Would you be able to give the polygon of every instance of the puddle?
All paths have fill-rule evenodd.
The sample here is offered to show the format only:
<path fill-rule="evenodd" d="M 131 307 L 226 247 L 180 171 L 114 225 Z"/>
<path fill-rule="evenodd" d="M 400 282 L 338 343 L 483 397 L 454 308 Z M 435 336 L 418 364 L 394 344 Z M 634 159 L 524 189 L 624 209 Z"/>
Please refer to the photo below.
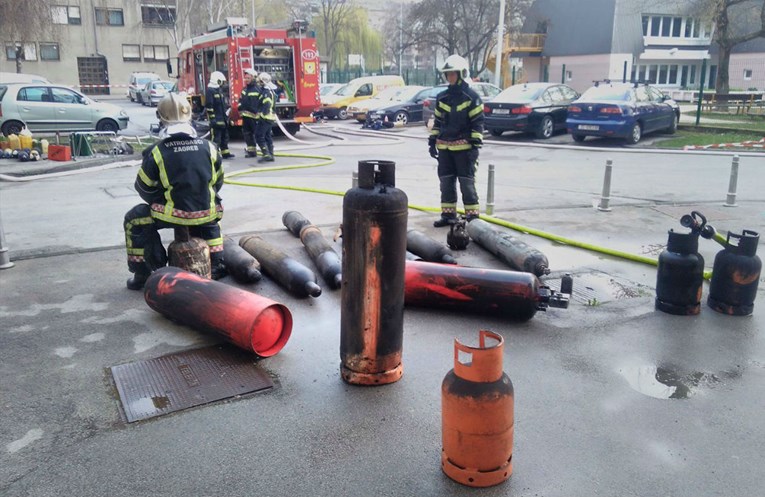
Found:
<path fill-rule="evenodd" d="M 721 376 L 728 378 L 735 378 L 741 375 L 737 372 L 724 372 L 720 375 L 713 373 L 700 372 L 682 373 L 677 371 L 672 368 L 653 365 L 640 365 L 620 368 L 618 372 L 627 380 L 631 388 L 640 393 L 658 399 L 685 399 L 691 397 L 699 390 L 703 388 L 711 388 L 722 381 Z"/>
<path fill-rule="evenodd" d="M 573 291 L 571 301 L 587 306 L 595 306 L 614 301 L 653 295 L 653 289 L 644 285 L 602 272 L 596 271 L 581 273 L 573 273 L 574 278 Z M 543 283 L 554 290 L 559 291 L 561 281 L 560 277 L 544 278 Z"/>

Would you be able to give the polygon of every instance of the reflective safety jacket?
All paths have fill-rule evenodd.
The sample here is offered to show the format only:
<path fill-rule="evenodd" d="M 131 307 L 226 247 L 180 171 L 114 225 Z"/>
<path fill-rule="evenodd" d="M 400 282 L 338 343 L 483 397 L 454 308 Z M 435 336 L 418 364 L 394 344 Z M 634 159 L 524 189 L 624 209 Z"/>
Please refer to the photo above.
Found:
<path fill-rule="evenodd" d="M 275 121 L 276 117 L 275 113 L 273 112 L 275 99 L 275 93 L 270 89 L 264 86 L 259 88 L 260 95 L 259 96 L 259 103 L 258 112 L 260 118 L 271 121 Z"/>
<path fill-rule="evenodd" d="M 247 85 L 246 85 L 241 94 L 239 102 L 239 112 L 242 117 L 254 118 L 258 118 L 258 109 L 260 105 L 259 99 L 260 95 L 259 87 L 254 81 Z"/>
<path fill-rule="evenodd" d="M 223 209 L 218 193 L 223 184 L 224 174 L 221 158 L 214 143 L 204 139 L 194 138 L 186 134 L 174 134 L 144 150 L 142 165 L 136 178 L 135 187 L 141 198 L 150 205 L 152 218 L 178 225 L 201 225 L 218 221 L 222 215 Z"/>
<path fill-rule="evenodd" d="M 460 79 L 455 85 L 451 85 L 445 90 L 437 95 L 434 111 L 434 124 L 429 137 L 429 145 L 436 145 L 437 149 L 456 151 L 478 148 L 482 145 L 483 133 L 483 103 L 480 97 L 464 80 Z"/>
<path fill-rule="evenodd" d="M 226 100 L 227 95 L 224 92 L 220 86 L 207 86 L 205 97 L 205 106 L 209 122 L 211 126 L 216 126 L 221 127 L 226 125 L 227 118 L 226 113 L 228 109 L 228 104 Z"/>

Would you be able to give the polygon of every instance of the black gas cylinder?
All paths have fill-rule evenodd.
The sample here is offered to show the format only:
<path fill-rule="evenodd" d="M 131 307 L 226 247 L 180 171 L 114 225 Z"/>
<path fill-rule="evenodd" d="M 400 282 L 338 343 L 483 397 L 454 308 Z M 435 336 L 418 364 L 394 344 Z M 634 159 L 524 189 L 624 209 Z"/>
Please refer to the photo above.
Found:
<path fill-rule="evenodd" d="M 699 313 L 702 293 L 704 263 L 704 259 L 698 252 L 698 233 L 679 233 L 669 230 L 668 244 L 665 250 L 660 254 L 658 264 L 655 305 L 656 309 L 672 314 L 681 315 L 695 315 Z"/>
<path fill-rule="evenodd" d="M 715 258 L 707 303 L 714 310 L 723 313 L 733 315 L 748 315 L 752 313 L 762 267 L 762 263 L 756 252 L 759 240 L 759 233 L 745 229 L 741 235 L 728 233 L 725 248 L 718 253 Z M 735 245 L 731 243 L 732 239 L 737 240 Z"/>
<path fill-rule="evenodd" d="M 390 161 L 369 161 L 359 161 L 358 186 L 345 193 L 343 204 L 343 234 L 340 353 L 342 379 L 348 383 L 363 385 L 380 385 L 400 380 L 402 373 L 402 361 L 405 262 L 406 258 L 408 200 L 406 194 L 395 187 L 395 163 Z"/>

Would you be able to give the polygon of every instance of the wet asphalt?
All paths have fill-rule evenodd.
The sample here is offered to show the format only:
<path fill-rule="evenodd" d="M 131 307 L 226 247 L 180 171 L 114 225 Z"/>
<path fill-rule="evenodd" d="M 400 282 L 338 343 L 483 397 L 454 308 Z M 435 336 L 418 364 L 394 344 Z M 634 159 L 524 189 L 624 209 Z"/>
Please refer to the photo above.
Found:
<path fill-rule="evenodd" d="M 441 430 L 440 383 L 453 364 L 453 338 L 475 345 L 479 329 L 490 329 L 505 337 L 504 368 L 515 385 L 514 474 L 506 483 L 479 492 L 489 496 L 618 495 L 760 495 L 764 422 L 760 409 L 765 392 L 764 286 L 762 275 L 753 316 L 731 318 L 706 307 L 707 283 L 699 316 L 673 316 L 654 310 L 656 268 L 528 235 L 512 233 L 547 254 L 553 272 L 547 280 L 553 287 L 562 273 L 573 272 L 575 293 L 569 309 L 550 309 L 525 322 L 445 310 L 406 308 L 404 319 L 403 379 L 383 387 L 353 387 L 341 382 L 339 370 L 340 293 L 326 288 L 320 298 L 297 299 L 268 279 L 250 286 L 228 282 L 287 305 L 295 321 L 289 343 L 278 355 L 258 362 L 275 380 L 274 390 L 205 405 L 140 422 L 126 423 L 109 367 L 218 343 L 218 339 L 166 320 L 147 306 L 140 292 L 127 291 L 121 216 L 139 200 L 131 190 L 137 167 L 130 162 L 114 168 L 24 182 L 0 182 L 0 215 L 13 267 L 0 273 L 0 496 L 199 495 L 465 495 L 477 492 L 449 480 L 440 470 Z M 701 210 L 718 229 L 765 231 L 765 164 L 761 157 L 742 155 L 736 207 L 726 208 L 731 154 L 677 154 L 644 150 L 570 150 L 511 143 L 484 147 L 477 179 L 483 209 L 489 163 L 496 165 L 496 217 L 584 242 L 654 258 L 665 248 L 668 229 L 682 230 L 678 218 L 691 210 Z M 337 160 L 328 167 L 265 172 L 246 177 L 256 183 L 346 191 L 358 160 L 377 158 L 397 161 L 397 184 L 415 205 L 438 206 L 435 164 L 426 154 L 423 128 L 410 128 L 398 142 L 344 135 L 349 145 L 313 149 Z M 311 267 L 304 248 L 280 223 L 284 210 L 298 210 L 331 237 L 342 218 L 342 197 L 289 190 L 226 185 L 223 231 L 233 237 L 257 233 Z M 506 267 L 475 244 L 456 254 L 459 264 L 500 269 Z M 433 214 L 410 210 L 408 226 L 443 241 L 446 232 L 432 227 Z M 614 160 L 610 213 L 598 211 L 605 159 Z M 720 246 L 702 239 L 699 248 L 709 270 Z M 226 164 L 231 173 L 254 165 L 240 157 Z M 303 132 L 297 137 L 315 144 L 325 139 Z M 278 158 L 276 164 L 306 163 L 307 159 Z M 294 147 L 280 138 L 276 150 Z"/>

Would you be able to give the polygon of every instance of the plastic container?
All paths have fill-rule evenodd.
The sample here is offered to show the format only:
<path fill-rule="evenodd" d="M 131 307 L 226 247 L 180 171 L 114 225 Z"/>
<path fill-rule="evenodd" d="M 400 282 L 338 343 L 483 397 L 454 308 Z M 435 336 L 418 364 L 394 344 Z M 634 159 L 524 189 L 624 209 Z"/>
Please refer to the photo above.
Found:
<path fill-rule="evenodd" d="M 19 138 L 19 136 L 15 134 L 12 134 L 8 136 L 9 146 L 12 150 L 16 150 L 21 148 L 21 144 Z"/>
<path fill-rule="evenodd" d="M 31 149 L 33 146 L 33 140 L 32 133 L 25 127 L 19 134 L 20 147 L 23 149 Z"/>
<path fill-rule="evenodd" d="M 49 143 L 47 139 L 42 139 L 40 142 L 42 154 L 44 155 L 48 155 L 49 145 Z"/>

